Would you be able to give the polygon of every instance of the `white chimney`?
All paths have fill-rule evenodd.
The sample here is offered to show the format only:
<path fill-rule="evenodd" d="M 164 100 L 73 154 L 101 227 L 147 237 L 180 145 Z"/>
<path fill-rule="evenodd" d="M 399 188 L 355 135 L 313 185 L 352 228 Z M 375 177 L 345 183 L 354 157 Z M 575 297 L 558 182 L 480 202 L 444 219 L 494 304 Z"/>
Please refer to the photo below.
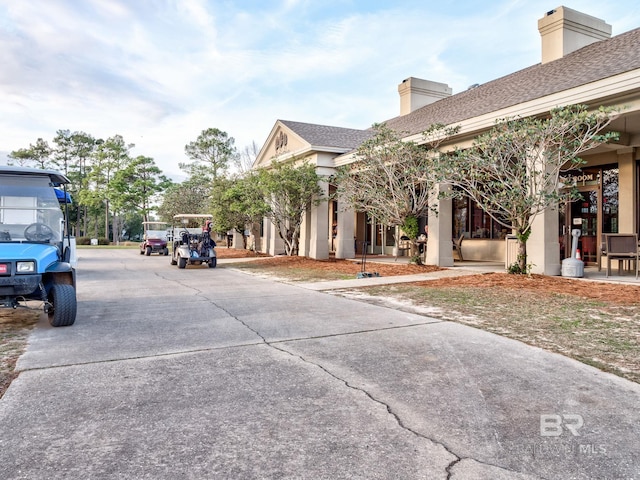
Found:
<path fill-rule="evenodd" d="M 400 95 L 400 115 L 405 115 L 421 107 L 435 102 L 452 94 L 452 90 L 447 84 L 425 80 L 413 77 L 409 77 L 398 85 L 398 91 Z"/>
<path fill-rule="evenodd" d="M 538 21 L 538 29 L 540 33 L 542 42 L 542 64 L 555 60 L 592 43 L 611 38 L 612 26 L 602 20 L 571 9 L 561 6 L 546 13 L 544 17 Z"/>

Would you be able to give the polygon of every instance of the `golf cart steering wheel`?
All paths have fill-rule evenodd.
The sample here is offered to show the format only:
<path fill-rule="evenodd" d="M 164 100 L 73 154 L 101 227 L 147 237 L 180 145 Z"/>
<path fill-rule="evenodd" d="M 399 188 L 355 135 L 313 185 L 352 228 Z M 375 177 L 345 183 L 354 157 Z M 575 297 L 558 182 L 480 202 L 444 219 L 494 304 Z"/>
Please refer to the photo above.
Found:
<path fill-rule="evenodd" d="M 24 234 L 25 238 L 29 241 L 39 241 L 46 242 L 50 240 L 54 237 L 54 233 L 52 229 L 47 225 L 43 223 L 36 222 L 29 225 L 25 228 Z"/>

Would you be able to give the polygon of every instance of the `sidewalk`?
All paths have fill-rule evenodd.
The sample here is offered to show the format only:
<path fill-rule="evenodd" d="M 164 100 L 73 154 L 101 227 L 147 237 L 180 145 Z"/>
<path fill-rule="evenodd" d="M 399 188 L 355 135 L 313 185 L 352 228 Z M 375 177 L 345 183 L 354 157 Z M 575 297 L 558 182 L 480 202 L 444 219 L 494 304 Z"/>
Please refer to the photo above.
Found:
<path fill-rule="evenodd" d="M 310 290 L 322 291 L 384 285 L 432 280 L 485 273 L 505 273 L 504 263 L 498 262 L 463 261 L 456 261 L 453 267 L 446 268 L 440 271 L 421 274 L 379 277 L 370 277 L 328 281 L 299 283 L 297 285 Z M 580 278 L 571 277 L 571 279 L 585 281 L 613 283 L 624 285 L 633 285 L 640 286 L 640 279 L 636 279 L 634 273 L 628 273 L 624 275 L 617 275 L 617 269 L 613 270 L 613 274 L 607 278 L 605 269 L 600 270 L 595 266 L 587 266 L 584 270 L 584 276 Z M 408 262 L 406 258 L 401 257 L 397 259 L 392 256 L 375 256 L 367 258 L 366 271 L 374 274 L 376 263 L 400 264 Z M 358 259 L 352 260 L 359 263 Z"/>
<path fill-rule="evenodd" d="M 353 279 L 316 282 L 296 283 L 297 285 L 310 290 L 321 291 L 383 285 L 403 283 L 432 280 L 484 273 L 488 273 L 496 271 L 500 271 L 493 265 L 473 265 L 454 267 L 428 273 L 407 275 L 357 278 Z M 371 273 L 375 272 L 375 262 L 372 262 L 367 272 Z"/>

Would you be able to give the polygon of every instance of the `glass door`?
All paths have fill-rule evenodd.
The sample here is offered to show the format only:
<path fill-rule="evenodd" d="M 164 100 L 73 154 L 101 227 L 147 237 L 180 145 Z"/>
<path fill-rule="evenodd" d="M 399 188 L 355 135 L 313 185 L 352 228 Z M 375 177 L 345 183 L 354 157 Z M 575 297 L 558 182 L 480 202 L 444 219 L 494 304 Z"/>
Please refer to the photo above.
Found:
<path fill-rule="evenodd" d="M 562 258 L 566 258 L 571 255 L 571 251 L 573 238 L 571 234 L 573 229 L 580 229 L 581 235 L 578 240 L 578 247 L 581 253 L 582 260 L 586 263 L 596 263 L 598 259 L 598 211 L 598 205 L 599 201 L 598 194 L 598 189 L 590 189 L 579 192 L 580 197 L 575 201 L 568 204 L 564 215 L 561 215 L 561 221 L 564 221 L 563 236 L 563 240 L 561 243 L 561 254 Z"/>
<path fill-rule="evenodd" d="M 559 231 L 561 259 L 568 258 L 571 254 L 572 243 L 571 229 L 580 229 L 581 233 L 578 246 L 583 260 L 589 263 L 597 263 L 600 259 L 600 253 L 604 242 L 603 235 L 610 233 L 618 233 L 618 214 L 619 170 L 617 164 L 607 166 L 586 168 L 579 171 L 567 172 L 562 180 L 566 185 L 573 185 L 579 190 L 580 199 L 568 204 L 565 209 L 560 211 L 559 219 L 560 233 Z"/>

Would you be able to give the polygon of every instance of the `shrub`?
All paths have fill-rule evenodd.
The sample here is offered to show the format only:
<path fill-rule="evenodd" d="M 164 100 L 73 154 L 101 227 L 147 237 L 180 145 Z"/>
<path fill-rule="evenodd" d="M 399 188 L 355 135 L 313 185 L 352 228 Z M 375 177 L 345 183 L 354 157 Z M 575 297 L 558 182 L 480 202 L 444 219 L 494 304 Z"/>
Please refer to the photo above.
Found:
<path fill-rule="evenodd" d="M 401 227 L 404 233 L 411 239 L 417 238 L 419 231 L 418 223 L 418 219 L 414 216 L 408 216 L 405 220 Z"/>

